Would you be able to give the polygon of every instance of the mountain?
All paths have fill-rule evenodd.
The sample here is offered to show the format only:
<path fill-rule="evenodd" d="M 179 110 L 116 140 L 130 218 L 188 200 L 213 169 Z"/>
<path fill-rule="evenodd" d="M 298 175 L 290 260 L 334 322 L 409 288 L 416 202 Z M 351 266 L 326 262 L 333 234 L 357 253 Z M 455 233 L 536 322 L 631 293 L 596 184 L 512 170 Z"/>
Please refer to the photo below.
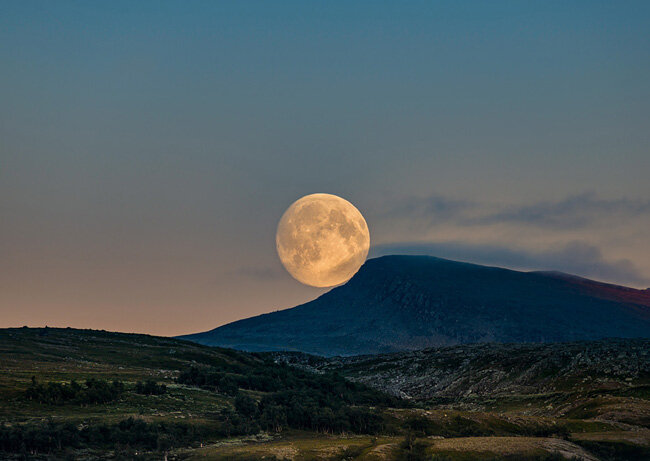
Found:
<path fill-rule="evenodd" d="M 300 351 L 324 356 L 386 353 L 449 345 L 486 342 L 554 342 L 596 339 L 608 337 L 650 337 L 650 292 L 603 283 L 556 272 L 524 272 L 452 261 L 428 256 L 385 256 L 368 260 L 349 282 L 303 305 L 234 322 L 207 332 L 181 336 L 185 339 L 207 345 L 215 345 L 250 351 Z"/>

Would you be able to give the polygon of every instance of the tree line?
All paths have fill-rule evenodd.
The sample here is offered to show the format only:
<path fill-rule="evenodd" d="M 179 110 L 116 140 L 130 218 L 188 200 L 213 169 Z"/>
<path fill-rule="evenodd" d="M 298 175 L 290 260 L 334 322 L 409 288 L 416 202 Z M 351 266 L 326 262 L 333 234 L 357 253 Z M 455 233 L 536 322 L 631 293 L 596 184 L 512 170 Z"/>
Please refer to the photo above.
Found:
<path fill-rule="evenodd" d="M 10 426 L 0 426 L 0 451 L 28 455 L 46 454 L 68 449 L 92 448 L 97 449 L 115 448 L 117 452 L 128 452 L 135 449 L 166 451 L 174 447 L 190 445 L 192 442 L 203 439 L 209 432 L 205 427 L 184 423 L 159 422 L 149 423 L 139 419 L 129 418 L 116 423 L 97 423 L 84 426 L 78 426 L 70 422 L 58 423 L 50 420 L 44 423 L 32 423 Z"/>
<path fill-rule="evenodd" d="M 346 432 L 372 434 L 380 433 L 384 428 L 384 421 L 379 411 L 370 407 L 397 407 L 406 405 L 403 401 L 372 389 L 364 385 L 348 381 L 336 373 L 316 374 L 285 365 L 280 365 L 268 362 L 243 375 L 225 373 L 218 369 L 203 367 L 192 367 L 183 371 L 178 378 L 179 383 L 199 387 L 228 395 L 235 395 L 235 412 L 255 426 L 265 430 L 278 432 L 288 428 L 334 433 Z M 266 394 L 258 402 L 238 390 L 262 391 Z"/>
<path fill-rule="evenodd" d="M 54 382 L 42 383 L 32 376 L 31 382 L 25 393 L 26 399 L 43 404 L 58 405 L 69 403 L 84 405 L 95 404 L 105 404 L 117 400 L 125 391 L 127 387 L 124 382 L 118 380 L 110 381 L 93 378 L 87 379 L 84 383 L 80 383 L 75 380 L 68 382 Z M 151 379 L 137 382 L 134 388 L 135 393 L 146 395 L 161 395 L 167 392 L 166 386 Z"/>
<path fill-rule="evenodd" d="M 123 382 L 115 380 L 111 382 L 104 380 L 91 378 L 81 384 L 74 380 L 68 383 L 54 382 L 42 383 L 38 382 L 36 378 L 32 377 L 31 383 L 25 393 L 27 399 L 41 403 L 54 405 L 68 403 L 75 403 L 83 405 L 94 404 L 104 404 L 115 400 L 125 391 L 125 386 Z"/>
<path fill-rule="evenodd" d="M 194 425 L 186 423 L 160 422 L 151 423 L 132 418 L 115 423 L 90 422 L 82 425 L 55 422 L 15 424 L 11 426 L 0 425 L 0 451 L 31 454 L 59 453 L 65 449 L 102 449 L 115 446 L 118 450 L 155 450 L 164 451 L 202 441 L 257 433 L 262 430 L 278 432 L 290 428 L 332 433 L 346 432 L 372 434 L 387 432 L 386 423 L 378 407 L 393 407 L 404 406 L 404 402 L 363 385 L 348 381 L 338 374 L 316 374 L 285 365 L 278 365 L 270 361 L 256 361 L 252 367 L 191 367 L 182 371 L 177 378 L 178 383 L 206 389 L 232 397 L 232 404 L 216 413 L 209 424 Z M 82 383 L 75 381 L 41 383 L 34 377 L 24 396 L 29 400 L 50 405 L 77 404 L 108 404 L 117 400 L 128 390 L 145 395 L 160 395 L 167 393 L 167 387 L 152 380 L 141 381 L 130 387 L 123 382 L 97 379 L 89 379 Z M 261 399 L 252 398 L 248 391 L 258 391 L 264 394 Z"/>

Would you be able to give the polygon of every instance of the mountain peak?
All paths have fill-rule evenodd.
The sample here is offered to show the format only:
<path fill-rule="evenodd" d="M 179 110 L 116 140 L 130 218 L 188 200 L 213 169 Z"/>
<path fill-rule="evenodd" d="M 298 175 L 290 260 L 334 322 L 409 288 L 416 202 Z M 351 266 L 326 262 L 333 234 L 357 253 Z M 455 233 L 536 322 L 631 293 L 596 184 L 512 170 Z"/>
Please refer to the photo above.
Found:
<path fill-rule="evenodd" d="M 238 321 L 207 332 L 182 337 L 200 343 L 253 351 L 276 350 L 292 350 L 324 355 L 351 355 L 402 351 L 428 347 L 481 342 L 549 342 L 616 337 L 648 337 L 650 330 L 650 293 L 646 290 L 639 290 L 589 280 L 567 274 L 542 272 L 524 272 L 455 261 L 430 256 L 390 255 L 368 260 L 351 280 L 310 302 L 296 307 Z"/>

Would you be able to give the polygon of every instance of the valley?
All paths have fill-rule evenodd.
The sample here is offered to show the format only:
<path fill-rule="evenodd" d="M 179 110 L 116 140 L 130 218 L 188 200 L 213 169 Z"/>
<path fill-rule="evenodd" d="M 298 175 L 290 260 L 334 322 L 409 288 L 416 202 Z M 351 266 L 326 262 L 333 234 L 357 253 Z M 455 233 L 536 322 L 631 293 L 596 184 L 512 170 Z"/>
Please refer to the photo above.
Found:
<path fill-rule="evenodd" d="M 377 459 L 446 459 L 543 460 L 560 459 L 607 460 L 644 459 L 650 452 L 648 345 L 647 340 L 615 340 L 547 345 L 468 345 L 371 357 L 325 358 L 293 353 L 250 353 L 204 346 L 170 338 L 89 330 L 45 328 L 0 329 L 0 413 L 3 459 L 290 459 L 294 460 Z M 79 384 L 70 392 L 73 381 Z"/>

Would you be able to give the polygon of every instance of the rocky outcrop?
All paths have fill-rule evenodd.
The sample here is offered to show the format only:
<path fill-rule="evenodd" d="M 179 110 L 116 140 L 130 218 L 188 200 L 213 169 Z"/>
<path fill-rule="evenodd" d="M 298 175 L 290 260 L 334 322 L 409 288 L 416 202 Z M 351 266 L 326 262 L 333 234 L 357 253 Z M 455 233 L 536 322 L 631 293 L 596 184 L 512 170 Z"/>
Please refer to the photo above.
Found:
<path fill-rule="evenodd" d="M 492 344 L 464 345 L 393 354 L 370 356 L 319 358 L 304 354 L 276 353 L 274 360 L 320 372 L 335 371 L 355 380 L 400 397 L 424 400 L 435 398 L 462 398 L 470 396 L 491 397 L 518 395 L 545 394 L 568 391 L 590 391 L 596 389 L 623 390 L 634 385 L 642 385 L 650 380 L 650 339 L 612 339 L 599 341 L 546 344 Z"/>

